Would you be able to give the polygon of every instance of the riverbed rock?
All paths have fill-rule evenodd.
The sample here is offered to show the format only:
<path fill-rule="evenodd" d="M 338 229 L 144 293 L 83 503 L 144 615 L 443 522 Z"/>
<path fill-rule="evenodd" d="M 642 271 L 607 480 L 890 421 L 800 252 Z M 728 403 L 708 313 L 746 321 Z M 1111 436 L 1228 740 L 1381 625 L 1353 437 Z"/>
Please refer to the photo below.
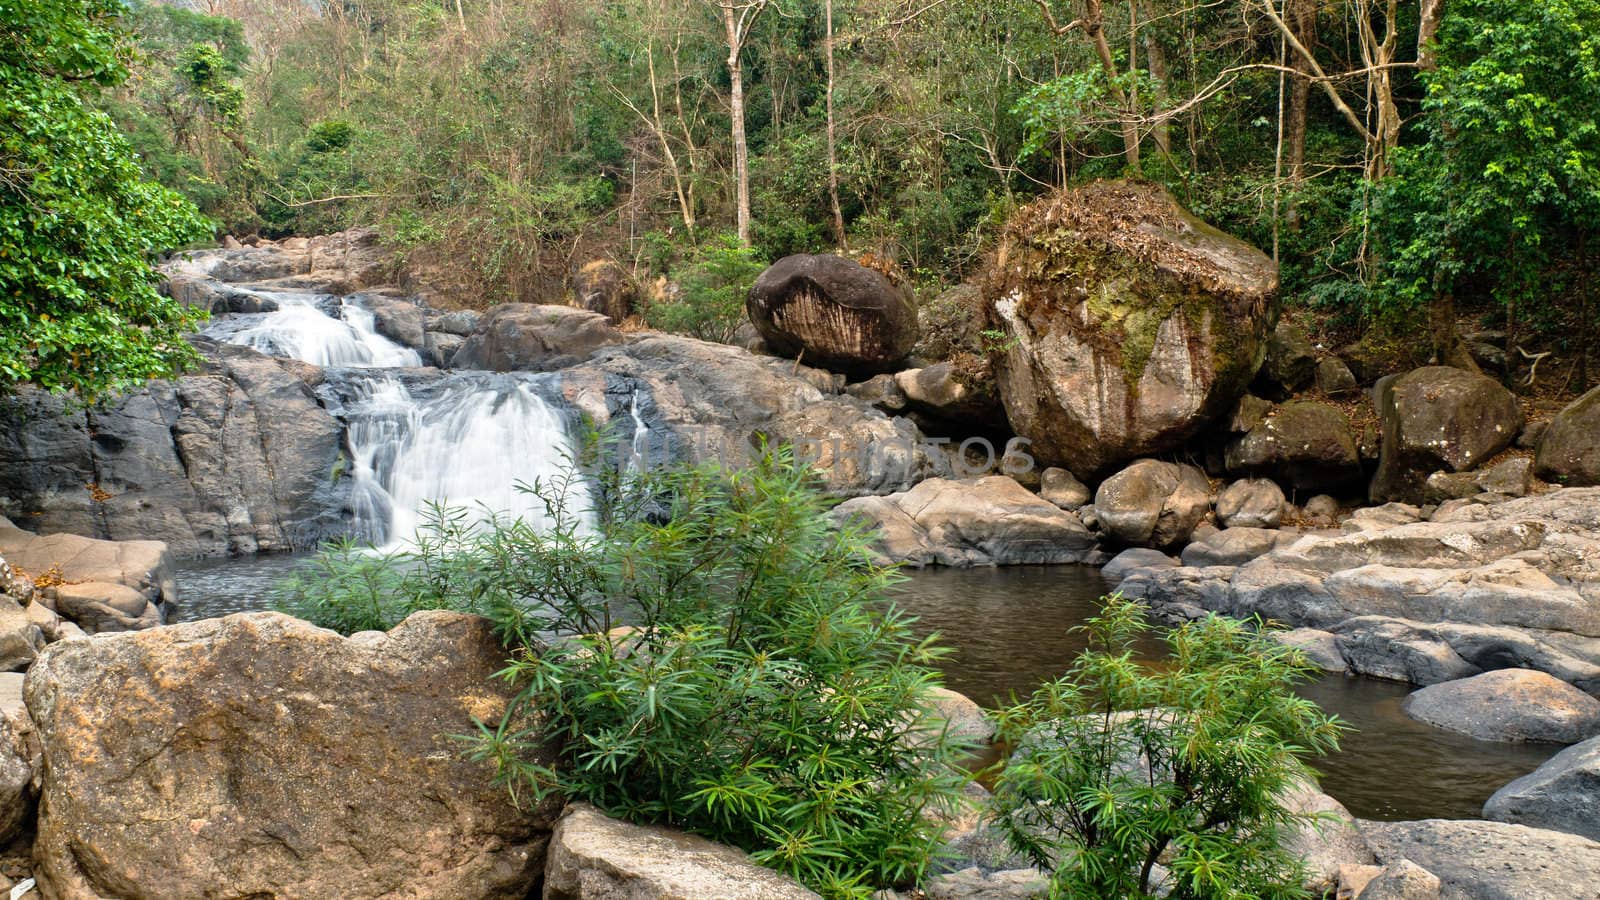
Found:
<path fill-rule="evenodd" d="M 975 382 L 952 362 L 939 362 L 924 368 L 907 370 L 895 374 L 894 381 L 906 399 L 907 408 L 930 423 L 927 427 L 939 433 L 968 434 L 974 432 L 1004 430 L 1006 422 L 1004 409 L 991 384 Z"/>
<path fill-rule="evenodd" d="M 1407 859 L 1401 859 L 1381 869 L 1372 880 L 1368 882 L 1358 896 L 1367 900 L 1435 900 L 1441 896 L 1441 883 L 1438 877 Z"/>
<path fill-rule="evenodd" d="M 1488 741 L 1536 741 L 1572 744 L 1600 734 L 1600 700 L 1546 673 L 1525 669 L 1501 669 L 1460 680 L 1426 687 L 1407 696 L 1402 708 L 1409 716 L 1428 724 Z"/>
<path fill-rule="evenodd" d="M 929 900 L 1032 900 L 1046 895 L 1049 886 L 1048 879 L 1039 870 L 1030 868 L 1001 870 L 986 872 L 980 867 L 970 867 L 959 871 L 938 875 L 928 879 L 923 892 Z"/>
<path fill-rule="evenodd" d="M 1289 546 L 1299 539 L 1299 532 L 1273 529 L 1236 526 L 1222 529 L 1190 542 L 1182 551 L 1181 558 L 1185 566 L 1239 566 L 1282 547 Z"/>
<path fill-rule="evenodd" d="M 1255 391 L 1276 400 L 1287 399 L 1312 385 L 1317 373 L 1316 350 L 1302 328 L 1281 320 L 1267 338 L 1264 361 L 1252 387 Z"/>
<path fill-rule="evenodd" d="M 959 741 L 985 745 L 993 739 L 996 733 L 996 725 L 986 714 L 981 706 L 965 695 L 947 688 L 937 687 L 932 689 L 933 708 L 939 722 L 949 736 Z"/>
<path fill-rule="evenodd" d="M 415 613 L 379 641 L 357 642 L 276 613 L 241 614 L 146 631 L 52 644 L 29 673 L 24 694 L 42 746 L 44 771 L 35 860 L 45 896 L 148 898 L 204 897 L 226 884 L 231 896 L 479 898 L 524 898 L 538 876 L 554 811 L 547 803 L 520 811 L 492 778 L 492 766 L 467 760 L 453 735 L 472 732 L 475 718 L 497 723 L 512 690 L 494 675 L 507 659 L 487 620 L 448 612 Z"/>
<path fill-rule="evenodd" d="M 1533 772 L 1514 780 L 1495 792 L 1484 805 L 1483 816 L 1488 819 L 1571 833 L 1600 842 L 1600 737 L 1594 737 L 1563 750 Z"/>
<path fill-rule="evenodd" d="M 1441 469 L 1458 472 L 1475 469 L 1512 444 L 1523 425 L 1523 416 L 1514 394 L 1488 376 L 1443 366 L 1421 368 L 1398 377 L 1381 379 L 1373 393 L 1382 429 L 1382 451 L 1368 494 L 1376 503 L 1388 500 L 1420 501 L 1428 474 Z"/>
<path fill-rule="evenodd" d="M 1096 492 L 1094 505 L 1103 530 L 1114 539 L 1126 544 L 1164 549 L 1182 546 L 1211 507 L 1210 485 L 1203 472 L 1192 466 L 1146 459 L 1136 462 L 1101 483 Z"/>
<path fill-rule="evenodd" d="M 1133 547 L 1122 551 L 1110 560 L 1101 570 L 1101 575 L 1113 583 L 1119 582 L 1132 572 L 1137 570 L 1174 568 L 1180 565 L 1180 560 L 1161 551 L 1149 548 Z"/>
<path fill-rule="evenodd" d="M 425 311 L 416 301 L 380 293 L 364 293 L 351 296 L 350 301 L 373 314 L 374 326 L 377 333 L 402 346 L 420 350 L 425 348 Z"/>
<path fill-rule="evenodd" d="M 1470 900 L 1589 900 L 1600 895 L 1600 843 L 1570 834 L 1494 822 L 1431 819 L 1405 822 L 1361 822 L 1362 830 L 1380 862 L 1388 866 L 1406 858 L 1440 878 L 1442 897 Z"/>
<path fill-rule="evenodd" d="M 926 480 L 904 493 L 847 500 L 832 513 L 839 521 L 863 521 L 878 531 L 874 549 L 882 562 L 922 567 L 930 564 L 956 566 L 1080 563 L 1096 555 L 1097 543 L 1075 515 L 1037 497 L 1008 476 L 991 476 L 969 481 L 937 478 Z"/>
<path fill-rule="evenodd" d="M 1041 473 L 1040 496 L 1044 499 L 1065 510 L 1076 510 L 1089 503 L 1093 493 L 1067 470 L 1055 467 L 1048 467 Z"/>
<path fill-rule="evenodd" d="M 778 872 L 759 866 L 740 850 L 668 827 L 637 825 L 610 818 L 586 803 L 572 803 L 557 823 L 551 840 L 545 873 L 544 900 L 816 900 L 818 895 Z"/>
<path fill-rule="evenodd" d="M 1005 334 L 991 354 L 1000 393 L 1015 433 L 1033 441 L 1030 451 L 1044 463 L 1070 469 L 1077 477 L 1090 480 L 1138 457 L 1174 449 L 1232 409 L 1261 365 L 1278 291 L 1277 266 L 1262 252 L 1205 224 L 1181 208 L 1162 188 L 1142 181 L 1110 181 L 1058 192 L 1018 211 L 1004 229 L 984 283 L 985 315 L 990 327 Z"/>
<path fill-rule="evenodd" d="M 21 692 L 24 676 L 19 672 L 0 673 L 0 848 L 4 848 L 22 833 L 33 820 L 37 795 L 37 780 L 40 764 L 37 742 L 34 738 L 32 722 L 21 701 Z"/>
<path fill-rule="evenodd" d="M 43 632 L 37 624 L 31 620 L 22 606 L 9 596 L 0 596 L 0 672 L 18 672 L 26 670 L 34 661 L 46 642 Z"/>
<path fill-rule="evenodd" d="M 129 630 L 153 627 L 163 621 L 163 604 L 177 598 L 167 545 L 158 541 L 105 541 L 68 534 L 38 536 L 17 528 L 8 520 L 0 517 L 0 551 L 11 564 L 50 586 L 34 591 L 33 598 L 56 613 L 84 627 L 88 632 Z"/>
<path fill-rule="evenodd" d="M 1268 637 L 1281 644 L 1300 651 L 1310 663 L 1327 672 L 1345 673 L 1350 669 L 1339 647 L 1337 634 L 1316 629 L 1298 628 L 1282 631 L 1268 631 Z"/>
<path fill-rule="evenodd" d="M 575 307 L 603 314 L 614 323 L 620 323 L 633 314 L 638 300 L 638 289 L 626 268 L 614 260 L 598 259 L 583 265 L 573 274 L 572 285 Z"/>
<path fill-rule="evenodd" d="M 622 342 L 623 336 L 603 313 L 569 307 L 517 303 L 498 306 L 488 311 L 451 361 L 451 368 L 499 371 L 550 371 L 579 363 L 602 347 Z"/>
<path fill-rule="evenodd" d="M 1286 502 L 1282 489 L 1274 482 L 1268 479 L 1243 479 L 1229 484 L 1219 495 L 1216 502 L 1216 515 L 1218 523 L 1224 528 L 1241 527 L 1274 529 L 1280 526 L 1284 517 Z"/>
<path fill-rule="evenodd" d="M 1444 636 L 1423 624 L 1379 617 L 1356 617 L 1334 626 L 1338 639 L 1338 651 L 1353 672 L 1370 677 L 1422 685 L 1433 685 L 1469 677 L 1482 671 L 1480 667 L 1462 657 Z"/>
<path fill-rule="evenodd" d="M 884 273 L 838 255 L 795 254 L 779 260 L 761 274 L 748 291 L 746 307 L 750 319 L 773 352 L 815 366 L 859 376 L 894 371 L 918 341 L 918 313 L 909 292 Z"/>
<path fill-rule="evenodd" d="M 1286 808 L 1296 813 L 1318 817 L 1312 822 L 1297 823 L 1290 827 L 1283 847 L 1305 864 L 1307 872 L 1305 887 L 1318 897 L 1337 887 L 1339 870 L 1344 866 L 1372 864 L 1376 859 L 1365 839 L 1357 822 L 1344 805 L 1322 791 L 1314 782 L 1302 781 L 1289 788 L 1280 798 Z"/>
<path fill-rule="evenodd" d="M 1299 491 L 1322 492 L 1348 487 L 1361 479 L 1361 466 L 1359 450 L 1347 416 L 1338 407 L 1317 401 L 1302 400 L 1285 403 L 1225 447 L 1224 460 L 1227 471 L 1235 475 L 1273 478 Z"/>
<path fill-rule="evenodd" d="M 1600 440 L 1595 439 L 1600 433 L 1600 386 L 1589 391 L 1560 411 L 1549 423 L 1537 440 L 1535 457 L 1537 474 L 1541 479 L 1562 485 L 1575 486 L 1600 485 Z"/>

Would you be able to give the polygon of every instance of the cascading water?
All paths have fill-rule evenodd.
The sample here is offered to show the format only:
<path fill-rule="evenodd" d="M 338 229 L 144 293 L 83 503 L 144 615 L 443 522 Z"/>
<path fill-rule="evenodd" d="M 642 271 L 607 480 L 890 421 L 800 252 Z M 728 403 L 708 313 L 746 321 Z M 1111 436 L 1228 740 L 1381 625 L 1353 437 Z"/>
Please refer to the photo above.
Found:
<path fill-rule="evenodd" d="M 543 499 L 521 488 L 561 489 L 568 514 L 582 531 L 593 527 L 588 483 L 568 475 L 573 446 L 566 418 L 537 392 L 542 376 L 518 373 L 404 371 L 421 365 L 419 354 L 378 334 L 373 313 L 352 300 L 291 291 L 251 292 L 276 307 L 275 311 L 220 316 L 204 331 L 208 337 L 335 370 L 319 393 L 346 425 L 350 509 L 357 538 L 378 545 L 397 545 L 414 536 L 430 504 L 463 510 L 476 523 L 494 516 L 519 517 L 540 530 L 552 525 Z"/>

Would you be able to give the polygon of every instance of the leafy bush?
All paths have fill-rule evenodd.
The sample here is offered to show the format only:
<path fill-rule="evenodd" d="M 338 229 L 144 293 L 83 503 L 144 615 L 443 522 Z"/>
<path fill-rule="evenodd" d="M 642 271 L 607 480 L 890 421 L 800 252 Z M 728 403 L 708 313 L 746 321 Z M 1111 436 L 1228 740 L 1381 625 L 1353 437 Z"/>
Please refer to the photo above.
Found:
<path fill-rule="evenodd" d="M 380 560 L 334 551 L 313 580 L 298 587 L 292 611 L 345 630 L 391 624 L 412 609 L 444 607 L 489 615 L 515 655 L 503 675 L 520 689 L 501 723 L 485 723 L 472 743 L 475 757 L 494 761 L 500 779 L 520 799 L 562 794 L 636 821 L 670 823 L 746 848 L 760 862 L 796 876 L 830 897 L 866 896 L 879 886 L 911 883 L 922 874 L 938 842 L 940 825 L 930 813 L 949 811 L 965 779 L 954 763 L 960 748 L 937 723 L 930 696 L 938 648 L 911 637 L 908 620 L 880 601 L 894 574 L 871 565 L 862 534 L 833 529 L 809 471 L 779 452 L 740 472 L 701 466 L 650 474 L 602 475 L 598 492 L 580 491 L 570 482 L 534 486 L 553 525 L 542 530 L 512 519 L 473 529 L 463 517 L 435 510 L 417 545 Z M 547 741 L 561 748 L 557 765 L 539 765 Z M 581 508 L 567 499 L 588 494 L 601 500 Z"/>
<path fill-rule="evenodd" d="M 1117 596 L 1105 599 L 1101 614 L 1084 625 L 1091 644 L 1062 679 L 1041 688 L 1026 702 L 999 714 L 1001 736 L 1022 749 L 999 776 L 993 796 L 998 821 L 1012 846 L 1051 873 L 1053 897 L 1149 897 L 1156 891 L 1156 864 L 1167 867 L 1172 898 L 1282 898 L 1303 896 L 1301 864 L 1281 847 L 1286 830 L 1314 818 L 1285 807 L 1283 796 L 1310 773 L 1304 759 L 1336 748 L 1341 725 L 1289 689 L 1313 671 L 1299 654 L 1251 630 L 1251 624 L 1214 616 L 1177 628 L 1168 638 L 1172 658 L 1148 663 L 1135 659 L 1133 646 L 1150 629 L 1140 604 Z"/>
<path fill-rule="evenodd" d="M 672 274 L 682 293 L 675 299 L 650 304 L 644 316 L 651 326 L 662 330 L 685 334 L 705 340 L 726 343 L 732 340 L 738 328 L 746 321 L 745 294 L 766 265 L 753 248 L 745 246 L 731 233 L 715 235 L 695 250 L 692 257 L 678 266 Z"/>

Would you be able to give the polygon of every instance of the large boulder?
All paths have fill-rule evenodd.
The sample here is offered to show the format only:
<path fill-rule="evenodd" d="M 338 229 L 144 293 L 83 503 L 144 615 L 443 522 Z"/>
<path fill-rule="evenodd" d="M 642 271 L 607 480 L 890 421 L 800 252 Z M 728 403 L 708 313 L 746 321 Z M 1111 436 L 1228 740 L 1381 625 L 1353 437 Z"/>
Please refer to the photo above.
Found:
<path fill-rule="evenodd" d="M 862 520 L 876 531 L 875 550 L 881 561 L 921 567 L 932 564 L 954 566 L 1078 563 L 1088 561 L 1096 555 L 1096 542 L 1074 514 L 1045 501 L 1007 476 L 988 476 L 970 482 L 939 478 L 925 480 L 906 492 L 879 497 L 863 497 L 844 502 L 832 514 L 841 521 Z"/>
<path fill-rule="evenodd" d="M 1322 896 L 1336 886 L 1340 869 L 1345 866 L 1371 864 L 1375 858 L 1354 818 L 1343 804 L 1320 790 L 1314 781 L 1302 781 L 1291 785 L 1280 797 L 1286 809 L 1302 815 L 1316 816 L 1312 822 L 1296 822 L 1288 828 L 1283 841 L 1284 848 L 1306 865 L 1306 886 L 1316 896 Z"/>
<path fill-rule="evenodd" d="M 545 875 L 543 900 L 817 900 L 818 895 L 785 876 L 756 864 L 743 851 L 671 828 L 632 824 L 608 817 L 588 804 L 576 803 L 569 806 L 552 835 Z"/>
<path fill-rule="evenodd" d="M 750 319 L 772 352 L 830 370 L 859 376 L 892 371 L 909 355 L 919 336 L 917 311 L 909 292 L 884 273 L 841 256 L 797 254 L 780 259 L 757 278 L 747 294 L 746 307 Z"/>
<path fill-rule="evenodd" d="M 601 347 L 621 342 L 623 337 L 605 314 L 571 307 L 517 303 L 497 306 L 482 317 L 473 332 L 451 359 L 451 368 L 484 369 L 495 371 L 551 371 L 581 362 Z"/>
<path fill-rule="evenodd" d="M 1600 737 L 1594 737 L 1563 750 L 1533 772 L 1514 780 L 1498 790 L 1484 805 L 1483 816 L 1488 819 L 1572 833 L 1600 842 Z"/>
<path fill-rule="evenodd" d="M 633 314 L 638 300 L 638 289 L 626 268 L 611 259 L 599 259 L 587 263 L 575 272 L 571 281 L 575 307 L 603 314 L 614 323 L 620 323 Z"/>
<path fill-rule="evenodd" d="M 22 673 L 0 673 L 0 848 L 4 848 L 23 832 L 33 819 L 37 791 L 36 786 L 39 764 L 37 743 L 34 739 L 32 723 L 21 700 Z"/>
<path fill-rule="evenodd" d="M 1018 211 L 1004 230 L 985 282 L 985 311 L 990 327 L 1004 333 L 991 354 L 1002 399 L 1015 432 L 1033 441 L 1032 451 L 1043 463 L 1070 468 L 1079 478 L 1093 478 L 1131 459 L 1176 448 L 1234 405 L 1260 367 L 1278 290 L 1277 266 L 1260 251 L 1209 226 L 1186 212 L 1158 185 L 1117 180 L 1061 192 Z"/>
<path fill-rule="evenodd" d="M 1140 460 L 1102 482 L 1096 491 L 1094 507 L 1102 528 L 1112 538 L 1125 544 L 1165 549 L 1180 546 L 1188 540 L 1211 507 L 1210 486 L 1203 472 L 1192 466 L 1152 460 Z"/>
<path fill-rule="evenodd" d="M 160 541 L 105 541 L 68 534 L 40 536 L 19 529 L 0 517 L 0 551 L 11 564 L 47 585 L 38 591 L 34 601 L 79 624 L 89 633 L 147 628 L 162 624 L 164 605 L 177 597 L 168 547 Z"/>
<path fill-rule="evenodd" d="M 554 811 L 548 804 L 518 810 L 487 764 L 468 761 L 454 736 L 472 732 L 475 720 L 498 722 L 512 690 L 496 676 L 507 658 L 486 620 L 451 612 L 415 613 L 390 632 L 349 639 L 277 613 L 243 614 L 139 632 L 52 644 L 28 674 L 24 695 L 41 743 L 44 770 L 35 858 L 42 891 L 55 897 L 203 898 L 226 886 L 229 896 L 329 898 L 525 898 L 538 876 Z"/>
<path fill-rule="evenodd" d="M 1490 377 L 1445 366 L 1431 366 L 1379 381 L 1373 392 L 1382 430 L 1382 445 L 1378 468 L 1368 491 L 1375 503 L 1390 500 L 1417 502 L 1423 498 L 1427 476 L 1440 469 L 1457 472 L 1475 469 L 1512 444 L 1523 426 L 1523 415 L 1515 395 Z"/>
<path fill-rule="evenodd" d="M 895 374 L 893 382 L 905 399 L 906 407 L 930 432 L 965 435 L 977 432 L 995 432 L 1005 430 L 1005 412 L 985 371 L 977 372 L 953 362 L 939 362 L 924 368 L 907 370 Z"/>
<path fill-rule="evenodd" d="M 1430 819 L 1404 822 L 1361 822 L 1362 830 L 1380 862 L 1388 866 L 1406 858 L 1439 878 L 1443 897 L 1464 900 L 1591 900 L 1600 895 L 1600 843 L 1570 834 L 1493 822 Z"/>
<path fill-rule="evenodd" d="M 1358 482 L 1362 474 L 1359 449 L 1346 414 L 1334 405 L 1315 401 L 1294 401 L 1284 404 L 1260 419 L 1225 448 L 1225 465 L 1230 474 L 1273 478 L 1301 492 L 1321 492 L 1340 489 Z"/>
<path fill-rule="evenodd" d="M 1600 734 L 1600 700 L 1546 673 L 1519 668 L 1495 670 L 1472 677 L 1422 688 L 1407 697 L 1402 707 L 1409 716 L 1428 724 L 1488 741 L 1575 743 Z"/>
<path fill-rule="evenodd" d="M 1268 337 L 1265 358 L 1255 382 L 1256 389 L 1272 399 L 1284 400 L 1308 388 L 1317 376 L 1316 349 L 1302 329 L 1287 322 L 1280 322 Z"/>
<path fill-rule="evenodd" d="M 1546 481 L 1573 486 L 1600 485 L 1600 434 L 1600 387 L 1596 387 L 1566 407 L 1553 418 L 1538 441 L 1535 461 L 1537 475 Z"/>

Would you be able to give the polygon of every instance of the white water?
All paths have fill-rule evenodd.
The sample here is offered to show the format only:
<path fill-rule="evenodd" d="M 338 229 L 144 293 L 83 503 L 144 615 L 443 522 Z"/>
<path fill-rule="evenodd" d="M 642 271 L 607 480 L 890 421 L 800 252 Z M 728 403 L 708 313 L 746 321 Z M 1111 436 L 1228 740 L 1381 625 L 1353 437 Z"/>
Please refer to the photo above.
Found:
<path fill-rule="evenodd" d="M 339 300 L 340 318 L 326 315 L 315 303 L 316 296 L 304 293 L 256 291 L 257 295 L 276 302 L 279 308 L 273 312 L 221 318 L 205 331 L 208 335 L 226 342 L 250 347 L 266 354 L 296 359 L 323 367 L 382 368 L 421 366 L 421 358 L 417 351 L 398 345 L 377 333 L 373 313 L 347 300 Z"/>

